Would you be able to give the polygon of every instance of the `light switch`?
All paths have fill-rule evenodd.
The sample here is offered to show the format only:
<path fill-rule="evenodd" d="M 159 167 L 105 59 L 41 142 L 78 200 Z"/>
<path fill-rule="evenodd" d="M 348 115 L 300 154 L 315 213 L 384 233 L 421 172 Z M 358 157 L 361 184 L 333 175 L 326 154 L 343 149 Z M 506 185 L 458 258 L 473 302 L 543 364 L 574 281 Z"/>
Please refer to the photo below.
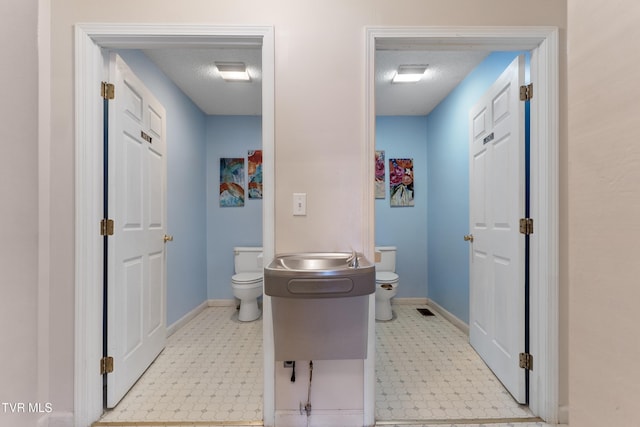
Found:
<path fill-rule="evenodd" d="M 293 216 L 302 216 L 306 215 L 306 193 L 293 193 Z"/>

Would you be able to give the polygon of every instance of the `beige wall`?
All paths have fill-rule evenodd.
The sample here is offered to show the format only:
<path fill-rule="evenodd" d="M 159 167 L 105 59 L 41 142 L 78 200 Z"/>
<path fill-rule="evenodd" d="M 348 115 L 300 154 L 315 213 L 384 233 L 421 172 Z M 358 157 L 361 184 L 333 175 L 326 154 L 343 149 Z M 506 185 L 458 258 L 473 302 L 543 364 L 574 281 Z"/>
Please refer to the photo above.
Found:
<path fill-rule="evenodd" d="M 638 400 L 640 396 L 640 344 L 638 329 L 640 322 L 640 262 L 640 241 L 637 237 L 640 231 L 640 146 L 638 139 L 640 84 L 640 59 L 638 52 L 640 4 L 634 1 L 603 2 L 596 0 L 568 0 L 569 140 L 569 212 L 570 336 L 570 381 L 571 423 L 578 427 L 639 425 Z"/>
<path fill-rule="evenodd" d="M 36 1 L 6 0 L 0 3 L 0 80 L 3 84 L 0 106 L 0 386 L 0 402 L 12 403 L 36 401 L 38 397 L 38 315 L 37 311 L 38 291 L 38 176 L 37 72 L 38 68 L 36 28 L 37 22 L 37 5 Z M 4 406 L 0 406 L 0 425 L 29 426 L 35 423 L 36 415 L 5 413 Z"/>
<path fill-rule="evenodd" d="M 74 216 L 73 63 L 72 24 L 80 22 L 172 22 L 249 25 L 258 24 L 274 25 L 276 61 L 276 251 L 348 249 L 361 246 L 364 230 L 357 224 L 363 211 L 362 156 L 364 149 L 364 27 L 374 25 L 418 26 L 435 25 L 550 25 L 560 27 L 563 45 L 566 22 L 565 1 L 541 0 L 533 4 L 527 0 L 395 0 L 329 0 L 320 2 L 244 0 L 228 3 L 199 0 L 172 1 L 166 0 L 111 1 L 107 6 L 83 0 L 58 0 L 52 3 L 52 131 L 51 172 L 51 219 L 55 224 L 51 236 L 55 246 L 51 253 L 51 359 L 55 361 L 55 369 L 51 369 L 52 399 L 56 411 L 73 411 Z M 33 225 L 36 221 L 37 180 L 33 127 L 23 126 L 24 117 L 13 110 L 8 116 L 14 125 L 11 129 L 17 141 L 13 158 L 2 158 L 2 174 L 7 170 L 24 184 L 26 190 L 12 203 L 20 208 L 20 215 L 11 214 L 23 228 L 22 234 L 7 236 L 10 249 L 3 252 L 16 258 L 9 271 L 14 272 L 10 297 L 27 301 L 36 297 L 36 278 L 26 266 L 37 252 Z M 2 42 L 3 51 L 17 52 L 9 41 L 24 32 L 31 48 L 16 53 L 16 81 L 23 82 L 30 99 L 22 101 L 27 112 L 34 107 L 35 60 L 32 16 L 34 5 L 20 7 L 28 16 L 16 22 L 30 24 L 23 29 L 13 24 Z M 25 366 L 32 355 L 36 338 L 33 307 L 20 311 L 13 307 L 11 314 L 25 318 L 11 344 L 17 347 L 20 360 L 10 360 L 8 365 L 27 378 L 29 392 L 37 387 Z M 308 216 L 294 218 L 290 213 L 292 192 L 306 192 L 308 196 Z M 567 239 L 564 233 L 560 242 L 564 260 L 561 266 L 561 312 L 567 313 L 566 285 Z M 565 346 L 561 366 L 561 403 L 567 403 Z M 561 170 L 566 170 L 569 158 L 561 156 Z M 561 60 L 561 85 L 564 81 L 565 66 Z M 561 137 L 561 152 L 566 153 L 565 138 Z M 566 175 L 562 174 L 562 188 L 567 189 Z M 3 24 L 12 24 L 14 19 L 2 19 Z M 568 342 L 565 328 L 561 342 Z M 3 178 L 3 196 L 8 189 Z M 26 128 L 27 136 L 18 132 Z M 568 213 L 563 206 L 563 219 Z M 561 106 L 567 105 L 563 95 Z"/>

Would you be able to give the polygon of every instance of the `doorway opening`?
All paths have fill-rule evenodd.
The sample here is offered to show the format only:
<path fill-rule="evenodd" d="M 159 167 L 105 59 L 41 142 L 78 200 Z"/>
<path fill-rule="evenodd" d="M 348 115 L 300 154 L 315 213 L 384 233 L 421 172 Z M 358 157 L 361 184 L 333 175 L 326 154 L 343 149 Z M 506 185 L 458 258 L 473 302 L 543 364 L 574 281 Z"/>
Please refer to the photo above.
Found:
<path fill-rule="evenodd" d="M 367 29 L 367 159 L 374 159 L 376 126 L 375 79 L 375 57 L 377 49 L 392 47 L 402 49 L 440 50 L 530 51 L 532 55 L 531 79 L 538 89 L 531 103 L 531 216 L 544 227 L 531 237 L 530 249 L 531 259 L 531 353 L 537 361 L 536 370 L 532 372 L 530 407 L 534 414 L 552 423 L 557 421 L 558 411 L 558 324 L 557 320 L 558 300 L 557 270 L 558 266 L 558 173 L 557 168 L 558 116 L 558 69 L 557 28 L 398 28 L 389 27 Z M 370 160 L 367 175 L 369 200 L 374 201 L 374 163 Z M 375 380 L 375 368 L 368 366 L 367 377 Z M 375 237 L 371 231 L 369 242 L 375 242 Z M 370 222 L 373 226 L 373 213 Z M 373 211 L 373 202 L 369 209 Z"/>
<path fill-rule="evenodd" d="M 462 236 L 469 232 L 469 212 L 486 212 L 471 208 L 477 198 L 469 198 L 470 188 L 477 182 L 498 182 L 503 180 L 469 179 L 469 112 L 486 91 L 497 96 L 503 107 L 495 140 L 473 144 L 481 153 L 476 161 L 495 165 L 478 171 L 509 171 L 518 178 L 505 181 L 515 183 L 496 191 L 480 192 L 510 207 L 509 222 L 519 215 L 524 162 L 515 159 L 523 158 L 525 112 L 517 90 L 508 90 L 519 85 L 513 78 L 525 78 L 524 61 L 520 52 L 388 50 L 377 51 L 376 158 L 381 164 L 375 171 L 384 171 L 389 162 L 389 179 L 382 180 L 391 188 L 395 185 L 391 176 L 397 158 L 410 158 L 412 166 L 412 205 L 399 209 L 393 199 L 387 199 L 385 187 L 376 197 L 376 244 L 397 246 L 396 271 L 400 276 L 400 293 L 393 299 L 396 315 L 393 322 L 376 324 L 378 382 L 376 414 L 387 421 L 411 418 L 425 420 L 442 418 L 447 407 L 446 417 L 480 419 L 489 415 L 484 409 L 489 396 L 493 396 L 491 416 L 531 418 L 531 413 L 520 405 L 525 403 L 525 371 L 517 367 L 518 357 L 497 357 L 510 349 L 523 351 L 522 321 L 500 322 L 495 326 L 515 325 L 500 335 L 502 345 L 496 352 L 484 337 L 495 332 L 491 316 L 478 315 L 492 310 L 470 304 L 470 296 L 478 295 L 469 284 L 471 266 L 484 264 L 484 256 L 474 263 L 469 263 L 469 250 L 486 251 L 491 236 L 478 231 L 475 244 L 464 242 Z M 419 83 L 401 85 L 388 82 L 401 64 L 428 64 L 429 71 Z M 409 400 L 416 404 L 414 409 L 396 409 L 394 403 L 401 384 L 412 390 Z M 499 267 L 521 265 L 522 253 L 509 246 L 508 254 L 501 253 Z M 481 133 L 473 132 L 474 140 L 493 135 L 492 109 L 480 104 L 487 128 Z M 430 305 L 439 316 L 421 321 L 414 308 Z M 403 352 L 408 352 L 420 368 L 404 376 Z M 516 399 L 511 399 L 468 342 L 481 350 L 484 360 Z M 524 319 L 523 304 L 508 304 L 510 319 Z M 463 341 L 459 332 L 442 323 L 441 317 L 453 320 L 468 337 Z M 409 335 L 408 342 L 399 341 L 405 328 L 415 327 L 409 318 L 421 325 Z M 478 328 L 473 329 L 470 341 L 468 326 L 480 321 L 484 332 L 478 340 Z M 454 395 L 466 404 L 461 408 L 447 400 L 446 395 Z M 504 296 L 517 300 L 524 299 L 521 292 L 507 291 Z M 509 227 L 511 239 L 521 240 L 516 227 Z M 520 167 L 501 168 L 497 161 L 507 161 Z M 396 345 L 389 346 L 387 334 L 393 334 Z M 458 368 L 473 359 L 474 367 Z M 510 275 L 524 279 L 524 270 Z M 524 290 L 524 286 L 512 286 L 504 289 Z M 509 133 L 499 132 L 508 124 Z M 497 197 L 509 193 L 507 201 Z M 395 370 L 397 375 L 384 375 Z M 505 153 L 513 153 L 507 160 Z"/>
<path fill-rule="evenodd" d="M 260 39 L 262 44 L 262 96 L 263 204 L 262 220 L 263 224 L 262 241 L 264 260 L 268 262 L 272 256 L 274 245 L 274 78 L 273 27 L 232 27 L 163 25 L 88 24 L 75 26 L 76 72 L 76 285 L 75 346 L 76 357 L 75 402 L 77 426 L 89 425 L 100 417 L 103 411 L 102 376 L 98 368 L 102 354 L 102 290 L 92 284 L 102 283 L 102 242 L 95 224 L 100 222 L 102 209 L 102 103 L 96 101 L 96 90 L 106 78 L 102 56 L 102 50 L 130 49 L 183 48 L 191 47 L 206 48 L 232 44 L 240 45 Z M 264 418 L 268 419 L 273 409 L 273 365 L 264 360 Z M 263 328 L 263 334 L 270 335 L 269 326 Z"/>

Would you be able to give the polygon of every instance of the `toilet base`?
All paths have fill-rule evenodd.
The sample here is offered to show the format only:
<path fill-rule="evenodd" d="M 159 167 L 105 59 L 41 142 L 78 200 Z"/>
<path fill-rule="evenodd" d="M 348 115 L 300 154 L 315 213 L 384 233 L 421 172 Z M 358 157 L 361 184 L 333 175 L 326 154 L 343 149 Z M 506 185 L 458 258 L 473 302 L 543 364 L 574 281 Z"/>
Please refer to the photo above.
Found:
<path fill-rule="evenodd" d="M 375 320 L 387 321 L 393 319 L 393 314 L 391 304 L 391 299 L 375 299 Z"/>
<path fill-rule="evenodd" d="M 241 321 L 253 321 L 259 318 L 261 314 L 261 311 L 258 306 L 257 298 L 250 298 L 252 299 L 241 300 L 239 309 L 238 318 Z"/>

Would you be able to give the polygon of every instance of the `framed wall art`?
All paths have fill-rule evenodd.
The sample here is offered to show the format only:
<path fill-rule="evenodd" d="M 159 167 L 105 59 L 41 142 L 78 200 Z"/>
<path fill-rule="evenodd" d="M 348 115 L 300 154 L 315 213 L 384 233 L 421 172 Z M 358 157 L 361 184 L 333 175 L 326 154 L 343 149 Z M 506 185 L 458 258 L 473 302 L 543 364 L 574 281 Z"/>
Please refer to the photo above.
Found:
<path fill-rule="evenodd" d="M 239 207 L 244 206 L 245 197 L 244 182 L 245 178 L 244 165 L 244 158 L 220 158 L 220 181 L 219 198 L 221 207 Z"/>
<path fill-rule="evenodd" d="M 413 159 L 390 159 L 389 162 L 390 200 L 390 206 L 395 207 L 410 207 L 414 206 L 414 184 Z"/>
<path fill-rule="evenodd" d="M 385 180 L 385 151 L 375 151 L 375 199 L 384 199 L 386 195 Z"/>
<path fill-rule="evenodd" d="M 248 199 L 262 199 L 263 180 L 262 179 L 262 150 L 248 150 Z"/>

